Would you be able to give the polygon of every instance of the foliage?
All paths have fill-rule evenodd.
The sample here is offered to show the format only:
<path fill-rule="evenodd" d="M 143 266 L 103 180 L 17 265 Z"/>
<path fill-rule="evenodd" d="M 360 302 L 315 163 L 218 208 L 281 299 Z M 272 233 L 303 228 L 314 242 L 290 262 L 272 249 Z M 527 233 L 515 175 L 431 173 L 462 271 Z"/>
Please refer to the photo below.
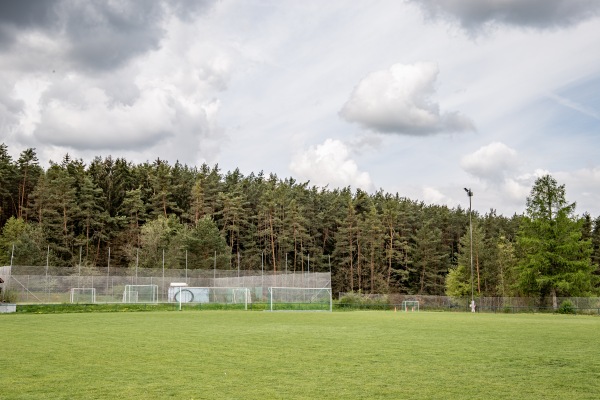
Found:
<path fill-rule="evenodd" d="M 470 297 L 471 294 L 470 272 L 463 264 L 458 266 L 450 269 L 448 274 L 446 278 L 446 294 L 453 297 L 457 298 Z"/>
<path fill-rule="evenodd" d="M 569 300 L 566 300 L 562 301 L 558 309 L 557 310 L 558 313 L 563 314 L 576 314 L 576 309 L 574 304 Z"/>
<path fill-rule="evenodd" d="M 592 275 L 593 269 L 590 256 L 592 252 L 591 241 L 582 239 L 582 220 L 574 216 L 575 203 L 568 203 L 565 197 L 565 186 L 559 185 L 549 174 L 537 179 L 527 200 L 527 214 L 521 223 L 518 240 L 523 256 L 518 265 L 519 271 L 519 287 L 525 293 L 542 297 L 551 296 L 553 307 L 557 308 L 557 296 L 585 296 L 591 292 L 593 279 Z"/>
<path fill-rule="evenodd" d="M 389 305 L 389 301 L 388 296 L 382 295 L 376 295 L 374 296 L 366 294 L 355 292 L 350 292 L 344 294 L 337 302 L 343 309 L 356 308 L 367 308 L 371 309 L 378 306 L 385 306 Z"/>
<path fill-rule="evenodd" d="M 15 291 L 11 290 L 7 290 L 3 289 L 0 294 L 0 302 L 9 303 L 16 303 L 18 298 L 18 294 Z"/>
<path fill-rule="evenodd" d="M 92 267 L 161 267 L 165 256 L 165 268 L 207 268 L 213 268 L 217 252 L 217 268 L 238 268 L 246 270 L 287 271 L 331 271 L 333 292 L 441 294 L 448 289 L 448 279 L 460 279 L 470 287 L 470 263 L 465 261 L 469 243 L 467 238 L 469 215 L 463 208 L 432 205 L 381 191 L 371 194 L 361 190 L 319 188 L 304 182 L 261 172 L 244 175 L 239 170 L 221 171 L 218 165 L 189 166 L 158 159 L 136 165 L 122 158 L 97 157 L 87 164 L 68 155 L 44 169 L 39 166 L 34 148 L 25 150 L 16 161 L 11 158 L 6 145 L 0 146 L 0 228 L 8 233 L 0 247 L 0 261 L 7 263 L 10 249 L 15 242 L 14 265 L 46 265 L 72 267 L 80 264 Z M 483 216 L 473 211 L 476 289 L 483 295 L 513 295 L 523 291 L 521 270 L 514 270 L 525 247 L 516 245 L 516 234 L 522 221 L 521 217 L 506 218 L 491 211 Z M 600 258 L 600 224 L 590 216 L 580 229 L 593 244 L 595 264 Z M 18 223 L 22 229 L 15 234 Z"/>
<path fill-rule="evenodd" d="M 26 224 L 22 219 L 11 216 L 2 229 L 2 233 L 0 235 L 0 265 L 9 265 L 13 246 L 21 247 L 21 239 L 26 229 Z"/>

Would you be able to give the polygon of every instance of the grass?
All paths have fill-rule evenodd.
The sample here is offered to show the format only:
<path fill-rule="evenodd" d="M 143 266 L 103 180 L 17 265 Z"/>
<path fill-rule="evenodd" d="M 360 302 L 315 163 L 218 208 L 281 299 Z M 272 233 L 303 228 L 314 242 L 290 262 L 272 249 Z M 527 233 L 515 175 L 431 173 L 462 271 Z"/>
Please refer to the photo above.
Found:
<path fill-rule="evenodd" d="M 25 314 L 0 315 L 0 399 L 11 399 L 267 399 L 596 399 L 600 390 L 600 317 L 535 314 L 406 313 L 383 312 L 283 313 L 230 311 L 156 311 L 135 313 Z"/>

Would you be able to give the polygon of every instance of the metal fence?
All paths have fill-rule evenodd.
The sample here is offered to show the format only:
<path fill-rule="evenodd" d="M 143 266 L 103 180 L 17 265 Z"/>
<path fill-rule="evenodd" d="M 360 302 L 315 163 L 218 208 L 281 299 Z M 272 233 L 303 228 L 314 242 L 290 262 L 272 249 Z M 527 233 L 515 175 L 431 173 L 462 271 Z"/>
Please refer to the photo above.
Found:
<path fill-rule="evenodd" d="M 424 311 L 471 311 L 469 305 L 472 298 L 458 298 L 446 296 L 413 295 L 401 294 L 368 294 L 346 293 L 340 292 L 338 296 L 339 301 L 338 308 L 380 309 L 387 310 L 399 309 L 404 301 L 419 301 L 419 310 Z M 550 298 L 516 297 L 474 297 L 477 312 L 509 313 L 530 312 L 551 312 L 555 311 Z M 559 307 L 566 302 L 570 302 L 574 311 L 578 313 L 595 314 L 600 314 L 600 297 L 557 297 L 557 303 Z M 344 297 L 349 301 L 343 301 Z"/>
<path fill-rule="evenodd" d="M 168 298 L 168 289 L 172 283 L 183 283 L 193 287 L 245 287 L 250 289 L 254 301 L 265 301 L 268 295 L 268 287 L 304 287 L 331 288 L 331 273 L 315 272 L 307 272 L 295 273 L 234 270 L 155 269 L 139 268 L 104 268 L 100 269 L 84 268 L 69 268 L 26 266 L 14 266 L 10 267 L 0 267 L 0 276 L 5 281 L 4 290 L 16 297 L 16 303 L 65 303 L 70 301 L 71 288 L 96 288 L 96 302 L 103 303 L 122 302 L 125 285 L 158 285 L 158 302 L 166 302 Z"/>

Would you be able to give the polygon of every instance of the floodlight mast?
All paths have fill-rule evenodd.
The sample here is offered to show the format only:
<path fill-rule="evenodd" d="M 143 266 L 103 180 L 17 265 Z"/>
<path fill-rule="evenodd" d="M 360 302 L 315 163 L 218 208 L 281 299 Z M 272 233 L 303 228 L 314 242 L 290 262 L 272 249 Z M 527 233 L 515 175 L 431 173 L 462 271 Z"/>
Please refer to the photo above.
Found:
<path fill-rule="evenodd" d="M 473 303 L 474 299 L 473 278 L 473 241 L 472 218 L 472 207 L 471 200 L 473 193 L 470 188 L 464 188 L 469 197 L 469 216 L 470 238 L 470 262 L 471 278 L 470 276 L 471 284 L 471 300 Z"/>

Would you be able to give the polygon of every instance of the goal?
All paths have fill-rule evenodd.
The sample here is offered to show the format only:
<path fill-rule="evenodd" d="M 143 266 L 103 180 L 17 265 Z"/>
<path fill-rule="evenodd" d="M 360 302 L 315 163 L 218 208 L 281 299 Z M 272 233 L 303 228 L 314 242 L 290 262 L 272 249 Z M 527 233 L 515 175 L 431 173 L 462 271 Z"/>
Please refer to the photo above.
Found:
<path fill-rule="evenodd" d="M 71 288 L 70 293 L 70 303 L 96 303 L 96 288 Z"/>
<path fill-rule="evenodd" d="M 402 311 L 407 312 L 418 312 L 419 310 L 419 301 L 403 301 L 402 304 Z"/>
<path fill-rule="evenodd" d="M 158 303 L 158 285 L 126 285 L 124 290 L 123 297 L 123 303 Z"/>
<path fill-rule="evenodd" d="M 268 287 L 269 299 L 269 311 L 332 311 L 332 292 L 330 288 L 311 288 L 289 287 Z"/>
<path fill-rule="evenodd" d="M 168 298 L 170 302 L 188 303 L 217 304 L 238 304 L 247 310 L 248 304 L 252 303 L 251 293 L 249 289 L 245 287 L 190 287 L 178 285 L 169 287 Z"/>

